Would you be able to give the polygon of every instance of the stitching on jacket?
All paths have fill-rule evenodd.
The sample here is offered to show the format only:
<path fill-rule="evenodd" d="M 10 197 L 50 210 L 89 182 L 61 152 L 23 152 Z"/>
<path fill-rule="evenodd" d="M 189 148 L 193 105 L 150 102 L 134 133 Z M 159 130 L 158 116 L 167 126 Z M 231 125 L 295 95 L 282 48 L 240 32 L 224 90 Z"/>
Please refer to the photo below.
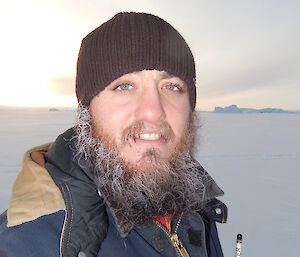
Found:
<path fill-rule="evenodd" d="M 64 233 L 66 226 L 66 225 L 68 218 L 68 213 L 66 209 L 65 214 L 64 221 L 61 235 L 60 240 L 60 255 L 58 256 L 62 257 L 63 255 L 63 241 Z M 62 190 L 63 190 L 63 189 L 61 186 Z"/>
<path fill-rule="evenodd" d="M 68 204 L 66 204 L 66 213 L 67 217 L 66 222 L 66 227 L 68 230 L 68 232 L 66 246 L 67 250 L 69 248 L 70 236 L 71 232 L 71 228 L 73 220 L 73 207 L 72 200 L 69 188 L 67 184 L 65 183 L 63 183 L 61 187 L 62 192 L 64 196 L 65 201 L 67 201 L 67 197 L 69 194 L 70 201 L 70 205 L 71 211 L 68 207 Z M 68 224 L 68 217 L 69 211 L 71 212 L 71 217 L 70 224 Z M 66 187 L 68 191 L 68 195 L 66 192 L 64 187 Z M 63 237 L 62 240 L 64 241 Z"/>
<path fill-rule="evenodd" d="M 64 238 L 63 237 L 64 237 L 64 233 L 66 228 L 64 227 L 63 226 L 63 231 L 62 244 L 62 253 L 63 251 Z M 66 199 L 66 194 L 63 186 L 62 184 L 61 189 L 64 196 L 64 199 Z M 68 207 L 66 203 L 66 217 L 68 217 Z M 64 223 L 64 225 L 67 225 L 67 222 L 68 218 L 67 218 Z"/>
<path fill-rule="evenodd" d="M 71 235 L 70 236 L 71 232 L 72 225 L 74 212 L 73 206 L 72 199 L 69 187 L 68 186 L 65 182 L 64 184 L 66 187 L 67 188 L 70 200 L 71 212 L 71 217 L 69 229 L 67 244 L 67 248 L 69 248 L 70 239 Z"/>

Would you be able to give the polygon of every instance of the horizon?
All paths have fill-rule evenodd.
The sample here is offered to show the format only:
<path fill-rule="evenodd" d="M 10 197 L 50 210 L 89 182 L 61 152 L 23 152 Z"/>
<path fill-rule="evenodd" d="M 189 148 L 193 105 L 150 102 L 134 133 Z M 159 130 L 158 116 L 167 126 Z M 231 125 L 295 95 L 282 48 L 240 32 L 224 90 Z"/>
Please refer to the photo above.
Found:
<path fill-rule="evenodd" d="M 50 109 L 56 109 L 54 111 L 71 110 L 76 110 L 77 106 L 54 106 L 56 105 L 43 106 L 31 105 L 33 106 L 26 105 L 22 106 L 18 105 L 2 105 L 0 102 L 0 110 L 3 109 L 15 109 L 20 110 L 24 109 L 43 110 L 53 111 L 53 110 Z M 264 109 L 281 109 L 284 111 L 296 112 L 300 112 L 300 109 L 287 109 L 275 106 L 269 106 L 257 108 L 258 107 L 240 106 L 233 103 L 228 105 L 224 106 L 218 105 L 214 106 L 213 109 L 203 109 L 195 108 L 196 113 L 197 112 L 214 112 L 216 107 L 226 108 L 234 105 L 238 106 L 236 107 L 240 109 L 246 108 L 244 109 L 253 109 L 257 110 Z"/>

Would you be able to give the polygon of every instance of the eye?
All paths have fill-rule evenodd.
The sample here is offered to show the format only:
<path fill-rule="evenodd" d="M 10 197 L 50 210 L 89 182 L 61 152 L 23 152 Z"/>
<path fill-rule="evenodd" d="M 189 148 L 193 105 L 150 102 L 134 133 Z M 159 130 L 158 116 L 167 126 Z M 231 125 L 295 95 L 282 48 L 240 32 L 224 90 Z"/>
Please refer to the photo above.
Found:
<path fill-rule="evenodd" d="M 172 83 L 168 84 L 167 84 L 163 87 L 167 90 L 177 92 L 183 92 L 183 91 L 180 85 Z"/>
<path fill-rule="evenodd" d="M 133 87 L 131 84 L 127 83 L 123 83 L 119 85 L 115 88 L 115 90 L 122 91 L 127 91 L 132 89 Z"/>

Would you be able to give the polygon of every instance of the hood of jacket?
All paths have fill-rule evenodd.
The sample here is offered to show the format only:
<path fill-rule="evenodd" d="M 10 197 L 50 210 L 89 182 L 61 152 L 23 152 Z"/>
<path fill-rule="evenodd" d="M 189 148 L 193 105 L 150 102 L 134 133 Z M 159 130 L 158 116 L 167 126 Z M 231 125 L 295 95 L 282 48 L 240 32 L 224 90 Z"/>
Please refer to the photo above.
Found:
<path fill-rule="evenodd" d="M 39 152 L 44 154 L 51 148 L 51 142 L 38 147 L 33 148 L 25 153 L 23 159 L 22 168 L 14 183 L 10 203 L 7 212 L 7 226 L 9 227 L 19 225 L 25 222 L 28 222 L 36 219 L 42 216 L 54 213 L 61 210 L 65 210 L 65 204 L 60 191 L 45 168 L 39 165 L 31 159 L 31 152 Z"/>

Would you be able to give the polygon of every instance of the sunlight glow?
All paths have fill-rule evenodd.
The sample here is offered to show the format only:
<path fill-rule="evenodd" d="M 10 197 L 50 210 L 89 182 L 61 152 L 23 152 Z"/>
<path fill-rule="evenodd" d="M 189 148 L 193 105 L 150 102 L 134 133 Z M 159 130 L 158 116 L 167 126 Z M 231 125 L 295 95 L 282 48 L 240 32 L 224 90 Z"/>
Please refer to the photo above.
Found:
<path fill-rule="evenodd" d="M 75 76 L 76 54 L 78 52 L 79 44 L 76 34 L 71 22 L 65 19 L 52 9 L 44 5 L 40 2 L 34 1 L 7 2 L 1 4 L 0 19 L 0 24 L 8 24 L 1 29 L 2 35 L 5 35 L 5 39 L 1 43 L 1 57 L 0 68 L 2 72 L 0 79 L 0 85 L 1 89 L 0 102 L 1 105 L 35 106 L 50 106 L 55 105 L 72 106 L 76 103 L 75 96 L 56 96 L 49 91 L 50 86 L 48 82 L 52 77 L 61 76 Z M 67 41 L 65 34 L 68 34 Z"/>

